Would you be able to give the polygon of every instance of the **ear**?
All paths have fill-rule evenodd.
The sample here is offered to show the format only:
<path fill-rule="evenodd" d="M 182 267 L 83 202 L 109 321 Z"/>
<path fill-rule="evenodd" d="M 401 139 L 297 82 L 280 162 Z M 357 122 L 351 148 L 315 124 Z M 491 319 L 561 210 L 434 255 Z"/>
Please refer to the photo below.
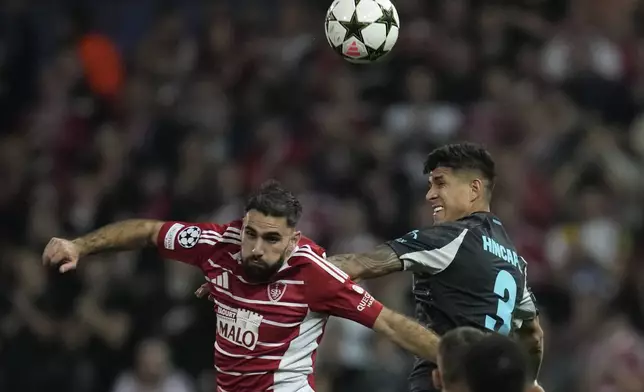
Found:
<path fill-rule="evenodd" d="M 299 242 L 301 238 L 301 232 L 299 231 L 295 231 L 289 242 L 288 249 L 289 253 L 290 252 L 294 251 L 295 248 Z"/>
<path fill-rule="evenodd" d="M 470 201 L 472 202 L 480 198 L 485 196 L 485 191 L 486 191 L 484 182 L 480 179 L 479 178 L 475 178 L 471 183 L 470 187 L 471 191 L 470 196 Z"/>
<path fill-rule="evenodd" d="M 434 369 L 432 372 L 432 380 L 435 388 L 439 390 L 442 390 L 443 388 L 441 375 L 439 370 L 438 369 Z"/>

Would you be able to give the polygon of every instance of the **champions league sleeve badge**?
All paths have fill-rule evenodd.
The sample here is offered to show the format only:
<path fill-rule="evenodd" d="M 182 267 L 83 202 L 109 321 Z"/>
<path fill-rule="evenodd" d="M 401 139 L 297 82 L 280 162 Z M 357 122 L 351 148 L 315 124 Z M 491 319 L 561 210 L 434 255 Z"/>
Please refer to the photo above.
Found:
<path fill-rule="evenodd" d="M 192 248 L 197 244 L 201 234 L 201 229 L 195 226 L 187 227 L 180 232 L 178 236 L 178 242 L 181 247 L 186 248 Z"/>

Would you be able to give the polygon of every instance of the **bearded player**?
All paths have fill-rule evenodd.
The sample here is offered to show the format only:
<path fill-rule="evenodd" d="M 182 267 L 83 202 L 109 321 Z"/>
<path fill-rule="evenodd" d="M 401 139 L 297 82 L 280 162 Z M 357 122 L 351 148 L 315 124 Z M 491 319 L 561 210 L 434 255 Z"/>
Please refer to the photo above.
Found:
<path fill-rule="evenodd" d="M 495 165 L 489 153 L 482 147 L 468 143 L 443 146 L 431 152 L 425 161 L 424 172 L 428 177 L 429 189 L 425 197 L 433 209 L 434 226 L 412 231 L 399 238 L 385 243 L 366 253 L 330 256 L 328 260 L 356 280 L 373 278 L 404 270 L 413 272 L 413 292 L 416 303 L 416 316 L 420 322 L 440 335 L 460 326 L 469 326 L 506 335 L 513 333 L 531 354 L 531 374 L 536 381 L 541 364 L 543 349 L 543 333 L 539 324 L 535 300 L 527 285 L 527 263 L 519 254 L 499 218 L 490 212 L 490 205 L 495 179 Z M 436 368 L 436 361 L 418 357 L 410 376 L 410 391 L 415 392 L 427 392 L 436 391 L 428 375 Z"/>
<path fill-rule="evenodd" d="M 327 262 L 324 250 L 294 228 L 301 214 L 301 205 L 293 195 L 275 182 L 268 182 L 249 199 L 243 219 L 224 224 L 205 223 L 165 222 L 149 220 L 131 220 L 114 223 L 73 241 L 53 238 L 44 250 L 43 261 L 45 265 L 60 265 L 59 270 L 64 273 L 77 267 L 79 259 L 88 255 L 110 251 L 139 249 L 148 246 L 156 246 L 162 257 L 188 263 L 201 269 L 209 283 L 217 316 L 217 335 L 215 345 L 215 360 L 217 372 L 217 387 L 219 392 L 254 392 L 270 390 L 276 392 L 314 391 L 313 369 L 317 350 L 329 315 L 350 319 L 383 334 L 396 343 L 419 356 L 435 360 L 438 343 L 438 336 L 415 322 L 387 309 L 362 288 L 354 284 L 345 273 Z"/>

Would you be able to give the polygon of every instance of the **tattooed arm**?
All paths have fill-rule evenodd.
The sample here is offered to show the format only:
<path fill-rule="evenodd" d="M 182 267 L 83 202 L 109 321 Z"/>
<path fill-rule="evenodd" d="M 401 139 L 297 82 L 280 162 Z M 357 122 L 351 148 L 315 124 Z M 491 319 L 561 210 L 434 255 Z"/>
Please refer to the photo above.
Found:
<path fill-rule="evenodd" d="M 348 274 L 352 280 L 356 280 L 369 279 L 387 275 L 391 273 L 403 270 L 403 264 L 399 257 L 389 245 L 381 244 L 372 251 L 365 253 L 343 254 L 328 257 L 327 260 Z"/>
<path fill-rule="evenodd" d="M 71 241 L 60 238 L 52 238 L 43 252 L 43 265 L 60 265 L 60 272 L 66 272 L 76 268 L 79 259 L 84 256 L 111 251 L 132 250 L 154 245 L 164 222 L 150 220 L 127 220 L 108 225 L 86 235 Z"/>
<path fill-rule="evenodd" d="M 161 221 L 147 220 L 127 220 L 107 225 L 86 235 L 78 238 L 72 241 L 78 248 L 80 257 L 93 254 L 113 251 L 134 250 L 155 245 L 158 234 L 163 224 Z"/>

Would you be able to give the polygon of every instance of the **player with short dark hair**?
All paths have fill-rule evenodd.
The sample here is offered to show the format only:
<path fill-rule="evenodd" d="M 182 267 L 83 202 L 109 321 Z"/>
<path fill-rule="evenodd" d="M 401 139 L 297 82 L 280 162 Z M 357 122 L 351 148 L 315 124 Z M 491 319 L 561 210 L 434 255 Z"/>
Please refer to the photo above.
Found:
<path fill-rule="evenodd" d="M 215 345 L 215 358 L 217 373 L 217 388 L 219 392 L 245 391 L 304 392 L 314 390 L 313 370 L 317 348 L 329 315 L 350 319 L 383 334 L 396 343 L 420 356 L 435 360 L 439 337 L 434 332 L 384 307 L 362 288 L 349 279 L 348 275 L 327 261 L 324 250 L 295 229 L 302 210 L 298 199 L 275 182 L 268 182 L 248 201 L 244 218 L 224 224 L 207 223 L 165 222 L 150 220 L 129 220 L 108 225 L 73 241 L 53 237 L 43 252 L 44 265 L 59 265 L 61 273 L 76 269 L 80 257 L 109 251 L 138 249 L 155 245 L 162 257 L 187 263 L 200 268 L 208 281 L 217 316 L 217 335 Z"/>
<path fill-rule="evenodd" d="M 460 327 L 455 329 L 451 330 L 441 337 L 437 361 L 438 368 L 432 371 L 432 375 L 434 386 L 444 392 L 467 392 L 467 384 L 465 378 L 465 357 L 469 349 L 472 344 L 481 340 L 486 336 L 484 332 L 471 327 Z"/>
<path fill-rule="evenodd" d="M 330 256 L 328 260 L 357 280 L 374 278 L 403 270 L 414 273 L 413 293 L 416 301 L 416 312 L 418 320 L 441 335 L 462 325 L 493 331 L 506 335 L 513 331 L 522 343 L 530 350 L 533 375 L 538 376 L 543 350 L 543 333 L 539 325 L 535 301 L 527 285 L 527 262 L 520 256 L 500 220 L 490 212 L 490 203 L 496 177 L 495 164 L 489 153 L 482 147 L 468 142 L 443 146 L 431 152 L 424 163 L 424 173 L 428 175 L 429 189 L 425 197 L 433 208 L 434 226 L 414 230 L 401 237 L 378 246 L 371 252 Z M 435 391 L 428 376 L 437 364 L 418 357 L 409 380 L 411 392 Z"/>
<path fill-rule="evenodd" d="M 463 358 L 463 364 L 464 376 L 469 392 L 518 392 L 537 391 L 541 389 L 535 386 L 531 380 L 528 359 L 525 350 L 510 338 L 497 334 L 489 334 L 482 339 L 471 344 Z"/>

